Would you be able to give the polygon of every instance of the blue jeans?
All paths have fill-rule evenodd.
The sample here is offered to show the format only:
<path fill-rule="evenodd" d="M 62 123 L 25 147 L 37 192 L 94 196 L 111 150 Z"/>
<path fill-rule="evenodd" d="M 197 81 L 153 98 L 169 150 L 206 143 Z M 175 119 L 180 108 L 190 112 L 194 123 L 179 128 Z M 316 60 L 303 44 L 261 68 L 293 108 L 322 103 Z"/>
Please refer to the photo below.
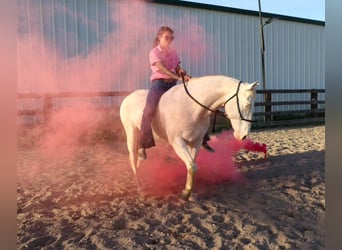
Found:
<path fill-rule="evenodd" d="M 139 148 L 149 148 L 155 146 L 155 143 L 151 127 L 151 122 L 156 110 L 159 101 L 162 95 L 171 88 L 175 86 L 177 82 L 176 79 L 174 82 L 168 83 L 164 82 L 161 78 L 156 80 L 154 80 L 150 89 L 147 96 L 142 118 L 141 125 L 139 141 Z"/>

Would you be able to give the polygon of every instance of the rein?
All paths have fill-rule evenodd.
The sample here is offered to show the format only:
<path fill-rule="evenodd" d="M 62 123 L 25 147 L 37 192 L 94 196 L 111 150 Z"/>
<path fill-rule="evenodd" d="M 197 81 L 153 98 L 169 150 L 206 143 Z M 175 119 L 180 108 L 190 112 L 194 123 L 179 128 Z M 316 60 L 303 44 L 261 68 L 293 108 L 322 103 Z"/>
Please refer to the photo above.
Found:
<path fill-rule="evenodd" d="M 199 105 L 204 108 L 214 113 L 215 113 L 215 118 L 216 120 L 216 115 L 219 115 L 223 117 L 228 120 L 230 120 L 229 119 L 226 113 L 218 110 L 213 110 L 201 103 L 190 94 L 190 92 L 189 92 L 184 79 L 184 74 L 181 74 L 183 85 L 185 90 L 189 97 L 193 100 Z M 253 121 L 249 119 L 245 119 L 242 115 L 239 104 L 239 100 L 238 95 L 241 83 L 243 82 L 241 81 L 239 81 L 236 93 L 224 102 L 223 106 L 225 109 L 225 106 L 229 101 L 235 97 L 236 97 L 237 102 L 237 106 L 240 117 L 240 119 L 252 123 Z"/>

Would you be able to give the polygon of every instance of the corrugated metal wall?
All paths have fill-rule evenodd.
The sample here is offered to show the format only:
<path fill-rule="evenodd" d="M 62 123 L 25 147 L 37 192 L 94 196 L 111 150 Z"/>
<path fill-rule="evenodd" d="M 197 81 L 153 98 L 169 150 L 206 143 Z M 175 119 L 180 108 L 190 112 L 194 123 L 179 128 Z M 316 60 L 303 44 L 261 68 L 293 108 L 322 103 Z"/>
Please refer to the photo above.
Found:
<path fill-rule="evenodd" d="M 148 60 L 148 54 L 157 29 L 162 25 L 168 25 L 174 28 L 176 38 L 173 44 L 179 51 L 183 66 L 193 76 L 220 74 L 232 76 L 245 81 L 262 81 L 261 70 L 259 31 L 259 17 L 254 15 L 164 4 L 138 1 L 119 0 L 115 1 L 71 0 L 17 0 L 18 8 L 18 93 L 76 91 L 133 90 L 139 88 L 147 88 L 149 84 L 150 70 Z M 266 51 L 265 55 L 267 88 L 272 89 L 320 88 L 325 88 L 324 26 L 310 23 L 279 19 L 264 27 Z M 18 108 L 25 108 L 28 104 L 20 102 Z"/>

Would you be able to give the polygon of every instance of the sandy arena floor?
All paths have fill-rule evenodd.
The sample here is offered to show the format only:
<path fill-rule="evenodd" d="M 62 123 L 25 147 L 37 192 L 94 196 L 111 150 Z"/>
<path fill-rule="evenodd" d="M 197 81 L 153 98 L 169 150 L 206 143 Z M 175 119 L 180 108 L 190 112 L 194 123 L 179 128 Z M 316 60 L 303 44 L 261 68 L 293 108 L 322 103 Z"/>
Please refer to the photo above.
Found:
<path fill-rule="evenodd" d="M 266 143 L 268 148 L 268 156 L 265 160 L 262 153 L 241 150 L 228 158 L 232 158 L 236 167 L 231 169 L 231 178 L 224 180 L 218 178 L 222 173 L 212 173 L 207 168 L 196 176 L 194 194 L 195 200 L 186 202 L 178 198 L 185 181 L 185 171 L 172 166 L 176 160 L 171 157 L 166 159 L 169 165 L 158 169 L 148 167 L 148 158 L 139 170 L 149 184 L 161 192 L 157 195 L 150 192 L 138 193 L 128 161 L 128 155 L 125 144 L 121 141 L 110 141 L 106 140 L 73 148 L 72 153 L 65 151 L 66 145 L 60 145 L 55 149 L 44 150 L 33 143 L 22 143 L 25 138 L 19 138 L 17 154 L 17 202 L 18 206 L 17 217 L 18 228 L 17 241 L 18 249 L 325 249 L 325 169 L 325 126 L 253 130 L 250 138 L 257 142 Z M 175 170 L 179 171 L 177 179 L 167 179 Z M 167 144 L 159 147 L 168 149 Z M 216 182 L 209 182 L 216 177 Z M 213 167 L 212 171 L 219 171 Z"/>

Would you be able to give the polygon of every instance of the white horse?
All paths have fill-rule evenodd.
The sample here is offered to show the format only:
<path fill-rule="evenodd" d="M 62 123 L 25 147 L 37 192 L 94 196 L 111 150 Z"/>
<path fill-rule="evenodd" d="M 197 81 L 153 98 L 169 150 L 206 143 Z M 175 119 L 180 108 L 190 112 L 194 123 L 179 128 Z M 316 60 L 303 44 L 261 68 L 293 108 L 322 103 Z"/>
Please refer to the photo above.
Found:
<path fill-rule="evenodd" d="M 179 84 L 164 93 L 160 99 L 156 113 L 152 121 L 152 128 L 154 136 L 163 139 L 171 144 L 176 153 L 185 164 L 187 169 L 187 175 L 185 188 L 182 192 L 182 198 L 188 199 L 193 189 L 194 177 L 197 170 L 196 161 L 197 154 L 202 144 L 202 140 L 209 127 L 210 119 L 210 114 L 223 106 L 225 116 L 230 119 L 234 132 L 234 137 L 239 140 L 245 139 L 249 135 L 254 107 L 255 95 L 255 87 L 259 84 L 258 82 L 248 83 L 244 83 L 236 79 L 225 76 L 216 75 L 191 78 L 186 84 L 186 89 L 192 97 L 191 99 L 183 87 L 183 85 Z M 137 167 L 139 166 L 138 153 L 138 138 L 141 122 L 142 115 L 148 90 L 136 90 L 127 96 L 123 101 L 120 107 L 120 117 L 127 136 L 127 145 L 129 153 L 130 164 L 139 184 L 139 179 L 137 175 Z"/>

